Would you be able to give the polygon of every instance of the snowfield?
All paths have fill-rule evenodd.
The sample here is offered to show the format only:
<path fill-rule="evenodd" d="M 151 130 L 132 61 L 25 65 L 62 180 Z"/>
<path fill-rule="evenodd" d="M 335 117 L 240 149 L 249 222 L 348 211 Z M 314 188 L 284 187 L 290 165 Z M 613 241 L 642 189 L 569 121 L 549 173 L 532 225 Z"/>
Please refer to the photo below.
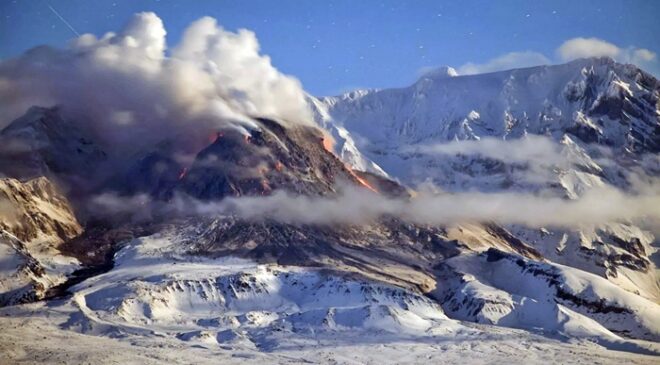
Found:
<path fill-rule="evenodd" d="M 520 363 L 575 363 L 586 362 L 613 363 L 657 363 L 660 346 L 653 342 L 627 340 L 609 331 L 597 322 L 549 299 L 543 289 L 546 285 L 532 282 L 544 276 L 528 276 L 507 257 L 461 256 L 448 262 L 448 268 L 471 270 L 476 274 L 459 289 L 473 300 L 487 300 L 490 304 L 482 309 L 476 324 L 449 318 L 442 307 L 424 294 L 343 274 L 308 268 L 257 264 L 248 260 L 229 257 L 214 259 L 187 256 L 178 231 L 167 231 L 129 241 L 115 256 L 116 266 L 108 272 L 88 279 L 71 288 L 71 298 L 0 308 L 0 336 L 1 360 L 9 363 L 80 362 L 105 363 L 323 363 L 344 364 L 367 363 L 417 363 L 431 361 L 447 363 L 487 363 L 510 362 L 514 357 Z M 546 270 L 559 270 L 572 290 L 607 298 L 614 285 L 594 275 L 581 276 L 567 269 L 538 263 Z M 619 305 L 642 312 L 650 304 L 636 297 Z M 452 317 L 470 320 L 469 315 L 452 313 Z M 658 326 L 654 316 L 646 327 Z"/>

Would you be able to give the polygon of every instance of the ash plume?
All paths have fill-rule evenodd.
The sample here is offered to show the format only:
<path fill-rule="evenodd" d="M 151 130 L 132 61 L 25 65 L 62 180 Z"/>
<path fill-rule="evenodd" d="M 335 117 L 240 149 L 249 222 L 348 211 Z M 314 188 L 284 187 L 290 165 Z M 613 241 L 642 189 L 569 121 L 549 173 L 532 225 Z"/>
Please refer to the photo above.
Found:
<path fill-rule="evenodd" d="M 99 38 L 91 34 L 85 34 L 72 40 L 67 48 L 59 49 L 46 46 L 35 47 L 16 58 L 0 61 L 0 129 L 34 105 L 47 106 L 60 105 L 63 111 L 100 137 L 106 144 L 129 150 L 178 135 L 205 135 L 212 128 L 232 126 L 238 128 L 252 125 L 251 116 L 272 117 L 289 124 L 312 124 L 312 115 L 305 101 L 305 96 L 299 80 L 281 73 L 273 67 L 269 57 L 261 54 L 255 33 L 244 29 L 233 32 L 223 29 L 213 18 L 205 17 L 194 22 L 186 29 L 180 43 L 171 48 L 165 43 L 166 30 L 160 18 L 155 13 L 138 13 L 119 32 L 106 34 Z"/>

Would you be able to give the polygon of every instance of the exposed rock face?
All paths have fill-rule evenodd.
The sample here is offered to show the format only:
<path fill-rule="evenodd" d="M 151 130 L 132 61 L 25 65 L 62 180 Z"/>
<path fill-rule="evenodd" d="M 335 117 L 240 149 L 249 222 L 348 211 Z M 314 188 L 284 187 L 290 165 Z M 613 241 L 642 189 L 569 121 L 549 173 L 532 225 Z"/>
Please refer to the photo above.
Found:
<path fill-rule="evenodd" d="M 184 167 L 175 157 L 177 153 L 176 144 L 171 141 L 163 141 L 152 149 L 136 157 L 130 164 L 127 171 L 122 171 L 109 182 L 105 187 L 116 191 L 123 195 L 130 195 L 134 194 L 145 193 L 158 199 L 166 199 L 170 197 L 173 191 L 178 184 L 183 173 L 185 173 Z"/>
<path fill-rule="evenodd" d="M 29 242 L 51 244 L 57 244 L 74 237 L 82 232 L 82 228 L 76 219 L 67 199 L 46 177 L 40 177 L 24 182 L 14 179 L 6 178 L 0 179 L 0 200 L 4 201 L 7 208 L 7 219 L 0 220 L 0 228 L 24 242 Z"/>
<path fill-rule="evenodd" d="M 182 178 L 182 190 L 195 197 L 203 199 L 217 199 L 227 196 L 256 195 L 267 195 L 276 190 L 286 190 L 294 193 L 308 195 L 324 195 L 334 192 L 336 183 L 358 183 L 355 176 L 329 151 L 324 146 L 326 137 L 318 129 L 306 127 L 285 128 L 276 122 L 265 119 L 258 120 L 259 129 L 250 131 L 249 135 L 230 130 L 219 132 L 217 140 L 199 153 L 194 163 Z"/>
<path fill-rule="evenodd" d="M 0 214 L 0 248 L 3 252 L 2 274 L 0 278 L 0 305 L 4 305 L 40 299 L 48 288 L 63 281 L 66 275 L 76 268 L 78 262 L 75 258 L 61 255 L 59 248 L 61 243 L 82 233 L 82 228 L 76 219 L 67 200 L 53 184 L 42 176 L 24 183 L 14 179 L 0 179 L 0 202 L 3 208 Z"/>
<path fill-rule="evenodd" d="M 342 225 L 324 226 L 285 224 L 271 221 L 261 222 L 249 222 L 227 218 L 199 222 L 195 231 L 184 235 L 191 238 L 186 244 L 192 254 L 206 256 L 239 256 L 265 263 L 277 263 L 281 265 L 312 266 L 344 271 L 426 291 L 434 287 L 432 268 L 436 263 L 460 253 L 459 242 L 448 239 L 442 228 L 413 225 L 393 219 L 386 219 L 366 225 Z"/>
<path fill-rule="evenodd" d="M 358 178 L 323 145 L 330 143 L 330 138 L 317 128 L 307 127 L 293 127 L 285 128 L 278 122 L 266 119 L 258 119 L 254 121 L 258 128 L 248 130 L 225 129 L 214 132 L 208 145 L 196 154 L 192 163 L 186 164 L 175 157 L 181 152 L 175 141 L 165 141 L 136 158 L 127 170 L 109 184 L 108 188 L 126 194 L 146 193 L 156 198 L 166 200 L 176 193 L 180 193 L 203 200 L 218 200 L 228 196 L 268 195 L 277 190 L 284 190 L 292 193 L 314 196 L 331 194 L 335 192 L 338 184 L 359 184 Z"/>

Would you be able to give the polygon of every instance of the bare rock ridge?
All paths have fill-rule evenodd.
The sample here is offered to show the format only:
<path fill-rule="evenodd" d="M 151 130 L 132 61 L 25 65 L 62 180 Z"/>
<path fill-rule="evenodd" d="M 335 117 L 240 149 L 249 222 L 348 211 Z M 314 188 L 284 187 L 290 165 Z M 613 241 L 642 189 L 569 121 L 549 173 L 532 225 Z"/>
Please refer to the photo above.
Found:
<path fill-rule="evenodd" d="M 66 280 L 66 276 L 78 267 L 78 260 L 73 257 L 62 255 L 60 251 L 60 245 L 80 234 L 83 230 L 76 218 L 65 196 L 49 181 L 44 176 L 23 182 L 14 179 L 4 178 L 0 179 L 0 204 L 2 204 L 2 218 L 0 222 L 0 249 L 3 253 L 3 275 L 0 281 L 0 304 L 9 304 L 40 299 L 49 288 Z"/>

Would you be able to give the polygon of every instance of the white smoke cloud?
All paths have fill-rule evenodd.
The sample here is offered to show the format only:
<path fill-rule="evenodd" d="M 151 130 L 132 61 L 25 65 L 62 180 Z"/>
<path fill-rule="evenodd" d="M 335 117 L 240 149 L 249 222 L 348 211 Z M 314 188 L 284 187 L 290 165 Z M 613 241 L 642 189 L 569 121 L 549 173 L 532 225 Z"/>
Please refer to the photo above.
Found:
<path fill-rule="evenodd" d="M 657 54 L 651 50 L 634 46 L 622 47 L 601 39 L 593 38 L 576 37 L 565 41 L 555 51 L 556 57 L 548 57 L 541 53 L 532 51 L 515 51 L 498 56 L 483 63 L 468 62 L 457 68 L 459 75 L 479 74 L 518 68 L 537 66 L 569 61 L 581 58 L 598 57 L 609 57 L 619 62 L 635 64 L 657 74 L 658 72 Z"/>
<path fill-rule="evenodd" d="M 655 60 L 656 54 L 647 49 L 634 47 L 621 48 L 614 44 L 597 38 L 586 38 L 578 37 L 566 41 L 557 49 L 557 53 L 562 61 L 568 61 L 580 58 L 597 57 L 610 57 L 618 61 L 623 62 L 637 64 L 643 64 Z"/>
<path fill-rule="evenodd" d="M 562 165 L 566 163 L 566 157 L 562 152 L 561 145 L 544 136 L 534 135 L 527 135 L 522 138 L 510 140 L 504 140 L 492 137 L 488 137 L 477 140 L 468 140 L 452 141 L 445 143 L 409 147 L 408 150 L 428 154 L 435 154 L 454 155 L 458 154 L 467 155 L 479 155 L 505 162 L 516 163 L 530 163 L 548 165 Z"/>
<path fill-rule="evenodd" d="M 182 41 L 168 53 L 165 39 L 166 31 L 160 18 L 155 13 L 141 13 L 135 15 L 120 32 L 107 34 L 100 38 L 87 34 L 73 40 L 67 49 L 56 49 L 44 46 L 35 48 L 18 57 L 0 62 L 0 129 L 34 105 L 49 106 L 58 104 L 80 120 L 86 120 L 88 126 L 111 143 L 132 146 L 138 141 L 143 145 L 163 138 L 163 134 L 175 135 L 185 129 L 187 134 L 206 133 L 205 129 L 228 125 L 252 125 L 251 116 L 273 117 L 288 123 L 312 124 L 312 118 L 301 84 L 294 78 L 283 74 L 273 67 L 269 57 L 261 54 L 255 34 L 247 30 L 240 30 L 235 33 L 222 29 L 213 18 L 203 18 L 191 24 L 185 32 Z"/>
<path fill-rule="evenodd" d="M 481 64 L 469 62 L 459 67 L 457 72 L 461 75 L 468 75 L 485 73 L 511 69 L 536 66 L 550 64 L 551 62 L 547 57 L 540 53 L 529 51 L 523 51 L 521 52 L 512 52 L 499 56 Z"/>
<path fill-rule="evenodd" d="M 442 143 L 407 146 L 404 151 L 417 154 L 422 154 L 450 160 L 458 156 L 474 156 L 484 159 L 495 160 L 508 165 L 515 170 L 516 179 L 531 183 L 547 183 L 556 181 L 557 176 L 554 170 L 559 169 L 565 170 L 583 165 L 590 165 L 594 162 L 584 157 L 579 146 L 574 143 L 560 144 L 548 137 L 537 135 L 527 135 L 521 138 L 506 140 L 490 137 L 486 137 L 479 140 L 458 140 Z M 609 163 L 610 159 L 603 159 L 602 164 Z"/>
<path fill-rule="evenodd" d="M 437 193 L 427 189 L 411 199 L 391 198 L 354 187 L 343 188 L 337 197 L 312 197 L 289 194 L 281 191 L 269 196 L 227 198 L 220 201 L 199 201 L 192 198 L 178 195 L 168 203 L 151 201 L 145 196 L 127 197 L 105 194 L 92 200 L 91 211 L 116 217 L 124 213 L 138 220 L 150 219 L 155 216 L 180 216 L 184 215 L 213 216 L 231 215 L 248 220 L 261 220 L 266 219 L 295 224 L 367 224 L 385 216 L 397 217 L 409 222 L 437 225 L 472 222 L 494 222 L 502 224 L 521 224 L 533 227 L 547 226 L 573 228 L 597 225 L 606 222 L 640 222 L 648 226 L 660 227 L 660 184 L 656 181 L 636 187 L 632 193 L 624 193 L 610 186 L 592 188 L 577 200 L 569 200 L 549 195 L 513 192 L 491 193 L 471 192 L 451 194 Z"/>

